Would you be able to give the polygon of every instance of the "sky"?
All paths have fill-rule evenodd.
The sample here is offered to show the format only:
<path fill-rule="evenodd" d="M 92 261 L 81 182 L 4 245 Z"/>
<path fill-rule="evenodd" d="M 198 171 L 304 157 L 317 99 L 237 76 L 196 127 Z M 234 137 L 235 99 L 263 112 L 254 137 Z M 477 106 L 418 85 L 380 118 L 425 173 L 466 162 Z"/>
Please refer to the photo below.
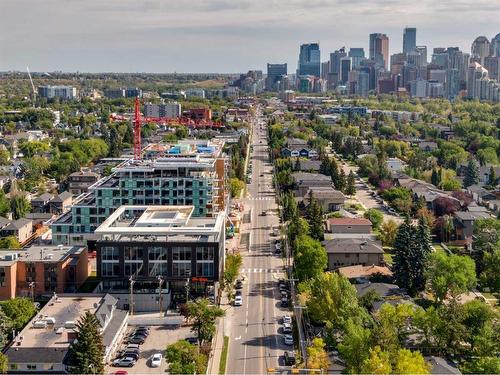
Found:
<path fill-rule="evenodd" d="M 417 45 L 428 45 L 429 57 L 434 47 L 457 46 L 468 53 L 472 42 L 478 35 L 485 35 L 490 39 L 500 32 L 500 0 L 199 0 L 0 0 L 0 71 L 13 70 L 25 70 L 28 64 L 32 71 L 128 72 L 229 73 L 245 72 L 251 69 L 266 69 L 266 63 L 288 63 L 289 74 L 295 71 L 298 58 L 299 44 L 319 41 L 323 62 L 328 59 L 329 53 L 341 47 L 363 47 L 368 54 L 368 34 L 374 32 L 386 33 L 390 38 L 390 54 L 402 51 L 402 35 L 404 26 L 417 27 Z"/>

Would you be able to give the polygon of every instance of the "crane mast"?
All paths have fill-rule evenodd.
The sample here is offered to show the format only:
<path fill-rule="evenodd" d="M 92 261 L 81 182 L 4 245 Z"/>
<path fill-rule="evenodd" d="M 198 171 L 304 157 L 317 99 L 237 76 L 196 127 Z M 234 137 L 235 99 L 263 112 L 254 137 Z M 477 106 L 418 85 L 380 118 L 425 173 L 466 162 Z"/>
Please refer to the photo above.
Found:
<path fill-rule="evenodd" d="M 32 78 L 29 68 L 29 66 L 27 66 L 27 71 L 30 81 L 33 93 L 33 104 L 34 108 L 36 104 L 36 92 L 34 84 Z"/>

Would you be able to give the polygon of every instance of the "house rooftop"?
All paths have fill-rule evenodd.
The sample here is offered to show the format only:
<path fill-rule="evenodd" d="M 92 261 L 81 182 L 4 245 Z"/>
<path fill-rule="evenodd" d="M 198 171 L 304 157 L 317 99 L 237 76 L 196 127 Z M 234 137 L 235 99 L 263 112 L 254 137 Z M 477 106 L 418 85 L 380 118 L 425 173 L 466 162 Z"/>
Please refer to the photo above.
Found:
<path fill-rule="evenodd" d="M 357 225 L 361 226 L 372 225 L 371 221 L 365 218 L 352 218 L 344 217 L 342 218 L 331 218 L 327 219 L 327 220 L 330 225 L 331 226 L 336 225 L 340 225 L 357 226 Z"/>
<path fill-rule="evenodd" d="M 387 267 L 380 266 L 374 265 L 367 266 L 359 265 L 353 265 L 355 266 L 340 267 L 337 271 L 344 276 L 350 279 L 359 278 L 368 278 L 374 275 L 381 275 L 391 277 L 393 274 L 391 270 Z"/>
<path fill-rule="evenodd" d="M 16 259 L 26 262 L 43 262 L 50 263 L 59 262 L 73 255 L 79 254 L 86 248 L 77 246 L 48 245 L 46 246 L 32 246 L 28 248 L 12 250 L 6 253 L 0 258 L 0 262 L 10 262 L 5 259 L 5 255 L 15 253 L 19 257 Z"/>
<path fill-rule="evenodd" d="M 342 254 L 347 253 L 361 253 L 380 254 L 384 253 L 381 242 L 373 240 L 366 238 L 348 238 L 346 239 L 338 239 L 326 240 L 322 242 L 325 248 L 327 253 L 338 253 Z"/>

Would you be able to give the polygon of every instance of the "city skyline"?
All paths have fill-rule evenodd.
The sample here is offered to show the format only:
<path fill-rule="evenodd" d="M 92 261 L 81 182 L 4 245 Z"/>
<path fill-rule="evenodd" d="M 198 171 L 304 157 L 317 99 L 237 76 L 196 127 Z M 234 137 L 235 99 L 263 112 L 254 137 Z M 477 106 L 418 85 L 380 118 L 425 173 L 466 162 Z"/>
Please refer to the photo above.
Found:
<path fill-rule="evenodd" d="M 389 37 L 389 55 L 402 51 L 404 27 L 417 27 L 417 45 L 426 45 L 430 55 L 434 47 L 456 46 L 469 53 L 472 41 L 478 36 L 483 35 L 490 39 L 499 32 L 497 19 L 500 15 L 500 5 L 489 1 L 468 2 L 464 1 L 445 1 L 438 4 L 425 0 L 415 4 L 394 0 L 370 2 L 366 0 L 325 2 L 320 0 L 290 2 L 285 9 L 279 1 L 267 2 L 241 0 L 237 2 L 197 0 L 189 3 L 189 7 L 183 4 L 169 4 L 157 0 L 108 2 L 69 0 L 52 0 L 41 2 L 30 0 L 4 0 L 0 6 L 0 70 L 24 70 L 27 64 L 33 71 L 132 72 L 193 72 L 235 73 L 255 69 L 265 70 L 266 63 L 288 63 L 290 72 L 295 72 L 299 47 L 303 43 L 320 43 L 323 62 L 329 54 L 343 46 L 368 49 L 369 33 L 383 33 Z M 458 28 L 456 18 L 458 13 L 467 15 Z"/>

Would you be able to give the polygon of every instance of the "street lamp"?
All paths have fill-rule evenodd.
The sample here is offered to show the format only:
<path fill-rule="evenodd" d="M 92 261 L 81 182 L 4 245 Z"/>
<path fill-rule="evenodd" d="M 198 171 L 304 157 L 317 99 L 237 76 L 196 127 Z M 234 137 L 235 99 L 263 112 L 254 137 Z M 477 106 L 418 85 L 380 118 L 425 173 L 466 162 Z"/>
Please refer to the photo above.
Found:
<path fill-rule="evenodd" d="M 157 278 L 157 280 L 159 284 L 159 313 L 160 319 L 162 316 L 162 285 L 164 281 L 162 277 L 163 276 L 158 275 Z"/>
<path fill-rule="evenodd" d="M 134 310 L 133 290 L 133 286 L 135 282 L 135 281 L 133 277 L 134 276 L 130 276 L 129 278 L 130 286 L 130 315 L 133 316 Z"/>

